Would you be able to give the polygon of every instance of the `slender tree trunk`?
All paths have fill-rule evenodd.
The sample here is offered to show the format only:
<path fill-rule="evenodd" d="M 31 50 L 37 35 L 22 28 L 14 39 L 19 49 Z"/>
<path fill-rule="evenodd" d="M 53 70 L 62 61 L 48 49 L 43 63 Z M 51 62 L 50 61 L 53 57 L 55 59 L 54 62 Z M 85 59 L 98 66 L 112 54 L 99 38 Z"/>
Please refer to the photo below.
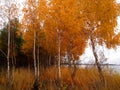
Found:
<path fill-rule="evenodd" d="M 73 67 L 73 71 L 71 75 L 72 79 L 73 81 L 76 74 L 77 69 L 76 66 L 74 56 L 72 55 Z"/>
<path fill-rule="evenodd" d="M 60 66 L 61 60 L 61 42 L 60 31 L 58 29 L 58 70 L 59 80 L 61 80 L 61 64 Z"/>
<path fill-rule="evenodd" d="M 13 57 L 14 57 L 14 67 L 16 67 L 16 58 L 15 53 Z"/>
<path fill-rule="evenodd" d="M 13 41 L 14 37 L 14 32 L 15 31 L 11 30 L 11 37 L 10 44 L 11 42 L 10 46 L 11 52 L 10 50 L 11 54 L 11 58 L 12 64 L 12 70 L 14 66 L 14 39 Z"/>
<path fill-rule="evenodd" d="M 68 50 L 68 56 L 67 54 L 68 58 L 68 62 L 70 68 L 71 66 L 71 59 L 70 54 L 70 50 Z"/>
<path fill-rule="evenodd" d="M 49 56 L 49 66 L 51 66 L 51 53 Z"/>
<path fill-rule="evenodd" d="M 10 32 L 10 20 L 9 18 L 8 29 L 8 46 L 7 50 L 8 48 L 7 53 L 7 73 L 8 83 L 10 80 L 10 35 L 11 37 Z"/>
<path fill-rule="evenodd" d="M 12 49 L 13 49 L 12 54 L 13 52 L 13 58 L 14 62 L 13 66 L 15 69 L 16 63 L 16 51 L 15 38 L 15 31 L 13 31 L 13 35 L 12 39 L 11 39 L 13 44 Z"/>
<path fill-rule="evenodd" d="M 7 58 L 7 57 L 6 53 L 2 50 L 0 48 L 0 52 Z"/>
<path fill-rule="evenodd" d="M 96 63 L 99 74 L 101 82 L 102 82 L 102 85 L 105 85 L 105 82 L 104 77 L 102 71 L 102 69 L 99 62 L 98 57 L 96 52 L 95 47 L 94 41 L 92 35 L 91 35 L 90 39 L 91 41 L 92 49 L 95 60 L 95 64 Z"/>
<path fill-rule="evenodd" d="M 72 55 L 72 51 L 71 53 L 72 47 L 72 39 L 70 37 L 69 42 L 70 40 L 69 44 L 68 53 L 68 57 L 69 67 L 71 67 Z"/>
<path fill-rule="evenodd" d="M 15 36 L 14 31 L 12 31 L 11 36 L 11 49 L 12 53 L 11 51 L 12 56 L 11 54 L 12 58 L 12 79 L 14 82 L 15 70 L 15 60 L 16 62 L 15 53 L 15 41 L 14 43 Z"/>
<path fill-rule="evenodd" d="M 40 60 L 39 53 L 40 55 L 39 51 L 40 49 L 38 44 L 37 55 L 37 63 L 38 73 L 38 77 L 39 79 L 40 69 Z"/>
<path fill-rule="evenodd" d="M 36 57 L 36 30 L 34 30 L 34 42 L 33 51 L 34 63 L 34 69 L 35 79 L 37 76 L 37 70 Z"/>

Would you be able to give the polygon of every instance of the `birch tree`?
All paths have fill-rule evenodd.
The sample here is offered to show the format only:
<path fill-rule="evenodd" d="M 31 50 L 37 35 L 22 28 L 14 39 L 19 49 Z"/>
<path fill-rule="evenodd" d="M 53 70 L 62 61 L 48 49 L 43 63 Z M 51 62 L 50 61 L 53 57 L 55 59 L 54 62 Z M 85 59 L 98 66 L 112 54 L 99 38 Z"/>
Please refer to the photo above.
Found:
<path fill-rule="evenodd" d="M 37 3 L 37 1 L 35 0 L 27 0 L 25 4 L 25 8 L 24 6 L 23 11 L 24 15 L 23 22 L 25 29 L 25 30 L 29 31 L 27 30 L 33 29 L 34 33 L 33 31 L 33 39 L 34 37 L 33 42 L 33 52 L 34 66 L 34 73 L 36 78 L 37 76 L 37 67 L 36 52 L 36 43 L 37 35 L 36 28 L 37 30 L 36 23 L 37 17 L 36 19 L 37 15 L 36 17 L 37 13 L 36 15 L 37 11 L 36 12 L 37 8 L 36 10 L 37 5 L 36 7 Z"/>
<path fill-rule="evenodd" d="M 45 47 L 44 46 L 44 45 L 42 46 L 42 45 L 44 41 L 44 34 L 43 36 L 44 32 L 44 23 L 46 16 L 47 8 L 46 4 L 46 0 L 39 0 L 41 1 L 35 0 L 30 0 L 26 1 L 26 2 L 25 7 L 26 5 L 28 6 L 23 8 L 23 10 L 24 16 L 22 22 L 22 26 L 24 29 L 25 30 L 24 37 L 25 38 L 27 42 L 23 47 L 23 48 L 27 49 L 31 47 L 33 48 L 33 53 L 34 65 L 35 73 L 35 77 L 39 76 L 39 70 L 40 66 L 39 68 L 40 64 L 39 66 L 40 60 L 40 47 Z M 26 44 L 29 43 L 29 45 Z M 30 35 L 32 36 L 29 36 Z"/>
<path fill-rule="evenodd" d="M 56 40 L 55 39 L 56 43 L 55 44 L 58 49 L 57 48 L 58 54 L 58 75 L 60 79 L 61 77 L 61 71 L 60 66 L 62 58 L 60 57 L 64 57 L 67 54 L 65 54 L 67 51 L 69 64 L 72 61 L 77 60 L 79 59 L 79 55 L 83 55 L 82 54 L 84 51 L 86 44 L 86 42 L 87 38 L 85 37 L 83 32 L 81 27 L 80 26 L 83 21 L 82 21 L 83 19 L 78 18 L 80 17 L 79 12 L 79 4 L 78 0 L 67 0 L 63 1 L 55 0 L 51 0 L 49 6 L 50 4 L 49 8 L 50 6 L 49 15 L 50 15 L 48 20 L 49 23 L 47 23 L 48 29 L 48 33 L 49 31 L 55 34 L 53 34 L 53 35 Z M 52 25 L 51 23 L 52 21 Z M 82 37 L 83 35 L 84 37 Z"/>
<path fill-rule="evenodd" d="M 98 54 L 96 46 L 98 45 L 105 46 L 108 48 L 114 48 L 119 44 L 118 40 L 119 42 L 119 34 L 116 34 L 115 32 L 115 28 L 117 24 L 117 19 L 116 21 L 117 15 L 117 4 L 115 0 L 90 0 L 92 1 L 88 0 L 83 0 L 81 1 L 80 2 L 80 11 L 84 16 L 84 27 L 86 34 L 87 34 L 90 41 L 93 54 L 95 59 L 95 63 L 97 67 L 100 77 L 102 84 L 105 85 L 105 82 L 100 63 Z"/>
<path fill-rule="evenodd" d="M 1 5 L 1 17 L 5 20 L 3 21 L 8 22 L 8 44 L 7 57 L 7 74 L 9 84 L 10 82 L 10 52 L 11 52 L 10 47 L 11 41 L 10 43 L 11 37 L 11 32 L 10 34 L 11 29 L 10 26 L 11 28 L 10 24 L 11 25 L 10 21 L 14 18 L 16 18 L 18 16 L 17 13 L 18 9 L 17 8 L 16 1 L 14 0 L 7 0 L 3 2 L 5 4 Z"/>

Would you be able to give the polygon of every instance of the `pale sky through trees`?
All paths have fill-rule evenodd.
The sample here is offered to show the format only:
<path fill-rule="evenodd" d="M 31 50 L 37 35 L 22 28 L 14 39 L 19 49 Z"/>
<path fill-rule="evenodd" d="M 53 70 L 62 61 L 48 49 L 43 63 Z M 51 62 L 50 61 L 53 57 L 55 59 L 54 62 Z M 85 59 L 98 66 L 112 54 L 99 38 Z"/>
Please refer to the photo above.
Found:
<path fill-rule="evenodd" d="M 104 50 L 105 56 L 107 59 L 108 57 L 107 63 L 111 63 L 120 64 L 120 46 L 118 46 L 118 48 L 116 50 L 112 49 L 109 50 L 103 47 L 102 48 L 101 50 Z M 86 48 L 85 52 L 81 57 L 82 62 L 87 62 L 91 60 L 92 59 L 93 60 L 93 56 L 92 51 L 89 46 L 88 48 Z M 120 28 L 120 17 L 118 17 L 117 22 L 118 20 L 118 23 L 117 28 L 119 32 L 120 30 L 119 31 Z M 18 1 L 22 3 L 24 1 L 25 0 L 20 0 Z M 120 3 L 120 0 L 116 0 L 117 3 Z M 93 62 L 94 62 L 94 61 L 90 61 Z M 100 48 L 99 46 L 98 48 Z M 85 60 L 84 61 L 84 59 L 85 59 Z"/>
<path fill-rule="evenodd" d="M 108 58 L 108 61 L 106 62 L 111 63 L 120 64 L 120 46 L 117 46 L 119 47 L 115 50 L 111 49 L 109 50 L 103 47 L 102 50 L 104 50 L 106 58 Z M 81 60 L 84 62 L 89 61 L 92 59 L 93 59 L 93 57 L 91 49 L 89 48 L 90 47 L 86 48 L 85 52 L 86 53 L 81 56 Z M 118 22 L 117 28 L 120 32 L 120 15 L 117 20 Z M 18 0 L 18 2 L 16 2 L 21 4 L 18 4 L 22 6 L 23 2 L 24 1 L 26 0 Z M 4 3 L 5 1 L 4 0 L 0 0 L 1 2 L 0 3 Z M 120 4 L 120 0 L 116 0 L 118 4 L 119 2 Z M 21 17 L 22 15 L 19 16 Z M 23 13 L 19 13 L 21 14 Z M 85 60 L 84 61 L 84 59 L 85 59 Z M 94 62 L 94 61 L 93 60 L 93 62 Z"/>
<path fill-rule="evenodd" d="M 117 50 L 111 49 L 107 49 L 104 47 L 103 46 L 102 49 L 100 48 L 102 47 L 98 47 L 99 48 L 102 50 L 103 50 L 106 58 L 108 59 L 106 63 L 115 64 L 120 64 L 120 46 L 119 46 L 115 49 Z M 95 62 L 93 60 L 93 56 L 92 51 L 90 47 L 89 47 L 87 48 L 86 49 L 84 55 L 81 56 L 81 58 L 82 62 L 86 62 L 85 63 L 89 61 L 93 62 Z M 118 16 L 117 19 L 117 27 L 116 28 L 119 33 L 120 29 L 120 16 Z M 117 3 L 120 3 L 120 0 L 116 0 Z M 91 61 L 91 60 L 92 60 L 93 61 Z"/>
<path fill-rule="evenodd" d="M 120 86 L 119 81 L 120 83 L 120 0 L 0 0 L 0 90 L 6 90 L 8 87 L 12 90 L 19 90 L 24 89 L 29 90 L 38 90 L 51 89 L 55 90 L 59 89 L 84 90 L 100 90 L 104 89 L 119 90 Z"/>
<path fill-rule="evenodd" d="M 98 45 L 99 50 L 102 50 L 104 53 L 106 58 L 108 59 L 106 63 L 115 64 L 120 64 L 120 46 L 119 46 L 115 49 L 107 49 L 104 47 L 99 47 Z M 94 58 L 92 52 L 91 48 L 88 46 L 85 51 L 85 52 L 81 57 L 82 62 L 84 62 L 85 63 L 90 61 L 90 62 L 94 62 L 93 59 Z M 117 20 L 118 24 L 117 22 L 117 27 L 116 28 L 118 33 L 120 30 L 120 15 L 118 18 L 117 16 Z M 120 3 L 120 0 L 118 0 L 119 1 Z M 93 61 L 91 61 L 91 60 L 92 60 Z"/>

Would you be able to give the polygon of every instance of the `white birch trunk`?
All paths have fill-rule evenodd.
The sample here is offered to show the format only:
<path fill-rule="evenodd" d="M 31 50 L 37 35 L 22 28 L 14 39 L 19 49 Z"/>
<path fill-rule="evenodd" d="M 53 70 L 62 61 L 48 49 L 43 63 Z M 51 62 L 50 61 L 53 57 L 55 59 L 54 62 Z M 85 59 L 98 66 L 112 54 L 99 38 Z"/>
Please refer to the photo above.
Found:
<path fill-rule="evenodd" d="M 34 73 L 36 78 L 37 76 L 37 71 L 36 58 L 36 30 L 34 30 L 34 42 L 33 51 L 34 63 L 34 70 L 35 72 Z"/>
<path fill-rule="evenodd" d="M 61 51 L 61 47 L 60 49 L 61 46 L 60 43 L 61 45 L 61 40 L 59 39 L 61 39 L 60 35 L 60 31 L 58 29 L 58 73 L 60 81 L 61 79 L 61 65 L 60 67 L 61 59 L 61 53 L 60 55 Z"/>

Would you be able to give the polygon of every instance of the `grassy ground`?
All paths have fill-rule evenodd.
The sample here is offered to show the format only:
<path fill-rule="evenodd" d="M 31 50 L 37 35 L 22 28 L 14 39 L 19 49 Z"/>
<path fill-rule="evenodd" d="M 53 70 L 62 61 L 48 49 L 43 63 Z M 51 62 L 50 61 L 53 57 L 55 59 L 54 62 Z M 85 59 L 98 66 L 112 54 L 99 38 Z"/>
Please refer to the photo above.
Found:
<path fill-rule="evenodd" d="M 107 70 L 105 70 L 103 71 L 105 80 L 105 86 L 102 86 L 99 77 L 99 75 L 96 69 L 92 68 L 90 69 L 86 69 L 80 68 L 76 70 L 76 73 L 74 77 L 75 78 L 71 77 L 73 70 L 73 68 L 61 67 L 62 75 L 61 82 L 58 78 L 58 71 L 57 67 L 51 67 L 40 71 L 39 84 L 39 90 L 120 90 L 120 75 L 116 73 L 110 72 Z M 28 69 L 24 69 L 23 68 L 19 69 L 16 69 L 13 76 L 14 76 L 12 80 L 11 81 L 12 85 L 8 87 L 7 82 L 5 70 L 0 73 L 0 90 L 31 90 L 33 88 L 34 80 L 34 73 Z"/>

